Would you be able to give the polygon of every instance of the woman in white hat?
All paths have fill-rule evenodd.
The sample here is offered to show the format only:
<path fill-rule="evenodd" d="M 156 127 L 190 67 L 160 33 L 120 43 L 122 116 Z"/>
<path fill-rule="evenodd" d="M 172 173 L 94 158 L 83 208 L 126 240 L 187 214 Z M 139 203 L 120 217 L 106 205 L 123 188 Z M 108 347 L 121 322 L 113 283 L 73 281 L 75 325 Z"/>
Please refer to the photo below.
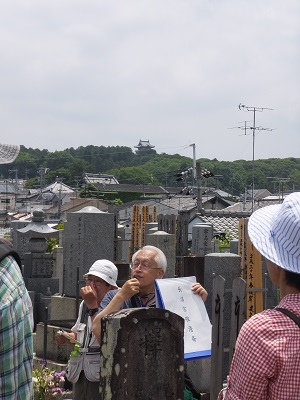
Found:
<path fill-rule="evenodd" d="M 73 399 L 78 400 L 98 400 L 99 396 L 100 367 L 99 363 L 100 351 L 99 345 L 95 337 L 92 332 L 92 320 L 97 313 L 101 302 L 107 292 L 117 288 L 117 282 L 118 271 L 116 266 L 109 260 L 96 260 L 87 273 L 83 276 L 87 285 L 80 289 L 83 300 L 80 305 L 77 321 L 71 330 L 70 336 L 71 340 L 62 335 L 61 332 L 56 335 L 56 341 L 60 344 L 70 344 L 74 346 L 74 340 L 78 341 L 81 345 L 78 354 L 71 355 L 67 370 L 67 379 L 73 383 Z"/>
<path fill-rule="evenodd" d="M 256 249 L 265 257 L 269 275 L 273 283 L 280 288 L 281 300 L 277 308 L 266 310 L 253 316 L 242 327 L 238 337 L 229 375 L 225 399 L 241 399 L 300 400 L 300 327 L 292 320 L 293 315 L 300 319 L 300 193 L 293 193 L 286 197 L 282 204 L 265 207 L 254 212 L 250 218 L 248 226 L 249 237 Z M 285 315 L 286 310 L 292 312 L 291 316 Z M 223 398 L 221 392 L 218 399 Z"/>

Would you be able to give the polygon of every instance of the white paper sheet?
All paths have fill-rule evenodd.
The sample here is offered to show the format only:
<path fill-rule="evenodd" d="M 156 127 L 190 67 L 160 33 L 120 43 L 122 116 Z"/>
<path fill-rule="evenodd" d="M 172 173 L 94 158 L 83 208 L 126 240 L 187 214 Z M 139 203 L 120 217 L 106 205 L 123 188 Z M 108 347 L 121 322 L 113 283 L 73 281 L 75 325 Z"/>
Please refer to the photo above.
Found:
<path fill-rule="evenodd" d="M 173 278 L 159 279 L 155 281 L 156 291 L 156 301 L 157 307 L 166 309 L 179 315 L 184 319 L 184 356 L 185 360 L 211 356 L 211 324 L 203 301 L 201 297 L 193 293 L 191 289 L 192 284 L 196 282 L 196 276 L 189 277 Z"/>

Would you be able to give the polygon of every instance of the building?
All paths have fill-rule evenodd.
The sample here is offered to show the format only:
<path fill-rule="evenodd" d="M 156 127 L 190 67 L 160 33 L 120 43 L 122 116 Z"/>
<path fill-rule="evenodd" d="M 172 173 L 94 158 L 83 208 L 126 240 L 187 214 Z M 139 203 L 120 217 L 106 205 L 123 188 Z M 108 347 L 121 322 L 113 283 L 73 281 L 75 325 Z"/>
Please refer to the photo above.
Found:
<path fill-rule="evenodd" d="M 134 146 L 134 148 L 137 148 L 137 153 L 142 151 L 149 150 L 153 149 L 155 146 L 151 145 L 149 141 L 150 140 L 140 140 L 138 145 Z"/>

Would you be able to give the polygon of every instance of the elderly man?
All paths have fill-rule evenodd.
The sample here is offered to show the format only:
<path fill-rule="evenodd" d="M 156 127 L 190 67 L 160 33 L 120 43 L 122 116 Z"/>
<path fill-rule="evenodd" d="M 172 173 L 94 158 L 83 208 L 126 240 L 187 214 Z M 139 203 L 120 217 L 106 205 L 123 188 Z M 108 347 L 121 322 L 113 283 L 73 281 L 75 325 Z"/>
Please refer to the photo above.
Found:
<path fill-rule="evenodd" d="M 125 282 L 121 289 L 114 290 L 107 293 L 100 305 L 102 311 L 93 318 L 93 331 L 100 344 L 101 336 L 100 321 L 103 316 L 121 309 L 122 308 L 147 307 L 155 307 L 155 279 L 162 279 L 167 267 L 167 261 L 164 253 L 156 247 L 152 246 L 145 246 L 133 254 L 131 268 L 131 279 Z M 204 288 L 198 282 L 192 285 L 191 289 L 196 295 L 200 295 L 205 302 L 208 294 Z"/>
<path fill-rule="evenodd" d="M 100 303 L 108 291 L 117 288 L 117 282 L 118 271 L 116 266 L 109 260 L 102 259 L 95 262 L 84 276 L 87 285 L 81 289 L 81 295 L 83 299 L 80 305 L 78 318 L 70 333 L 71 341 L 60 334 L 55 335 L 57 343 L 74 345 L 71 340 L 74 339 L 81 343 L 82 347 L 80 348 L 78 356 L 70 356 L 70 362 L 67 368 L 67 376 L 68 380 L 74 383 L 73 392 L 73 399 L 78 400 L 95 400 L 99 398 L 99 386 L 100 374 L 99 359 L 100 349 L 97 341 L 95 337 L 92 333 L 92 318 L 98 312 Z"/>

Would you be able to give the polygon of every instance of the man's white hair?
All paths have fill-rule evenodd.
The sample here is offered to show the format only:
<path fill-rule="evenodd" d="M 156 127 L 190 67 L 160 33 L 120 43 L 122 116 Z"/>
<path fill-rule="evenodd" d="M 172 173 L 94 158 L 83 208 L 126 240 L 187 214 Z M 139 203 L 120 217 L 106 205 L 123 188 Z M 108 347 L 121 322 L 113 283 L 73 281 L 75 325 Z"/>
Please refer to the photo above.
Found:
<path fill-rule="evenodd" d="M 160 268 L 165 272 L 166 272 L 167 266 L 167 260 L 165 255 L 163 252 L 163 251 L 156 247 L 151 245 L 148 245 L 144 246 L 135 252 L 132 257 L 132 261 L 133 263 L 138 253 L 143 250 L 147 250 L 155 252 L 156 254 L 154 258 L 158 268 Z"/>

